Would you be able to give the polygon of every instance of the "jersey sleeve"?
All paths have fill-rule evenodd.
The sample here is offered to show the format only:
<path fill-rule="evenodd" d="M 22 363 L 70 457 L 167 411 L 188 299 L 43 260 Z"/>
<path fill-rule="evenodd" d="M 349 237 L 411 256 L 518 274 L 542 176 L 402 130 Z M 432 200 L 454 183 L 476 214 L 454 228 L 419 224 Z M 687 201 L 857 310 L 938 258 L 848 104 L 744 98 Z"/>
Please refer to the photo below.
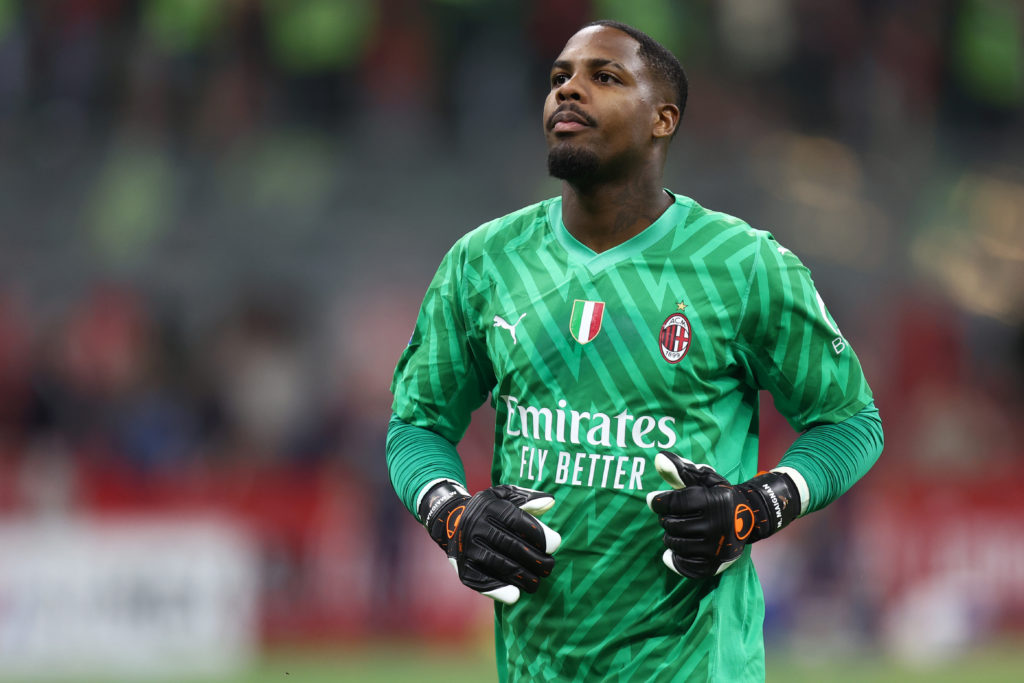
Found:
<path fill-rule="evenodd" d="M 396 367 L 391 386 L 394 398 L 392 408 L 395 415 L 404 422 L 436 432 L 454 444 L 460 441 L 469 425 L 471 413 L 482 404 L 494 382 L 486 356 L 486 339 L 474 316 L 474 311 L 465 304 L 471 283 L 467 274 L 464 243 L 460 240 L 445 256 L 427 290 L 418 315 L 414 332 Z"/>
<path fill-rule="evenodd" d="M 884 436 L 879 412 L 873 402 L 850 418 L 834 424 L 820 424 L 801 434 L 789 448 L 774 471 L 785 471 L 792 476 L 796 472 L 804 484 L 801 494 L 801 514 L 808 514 L 824 507 L 837 499 L 865 475 L 881 455 L 884 444 Z"/>
<path fill-rule="evenodd" d="M 736 343 L 738 354 L 755 386 L 772 394 L 777 409 L 798 432 L 818 424 L 839 422 L 853 416 L 872 401 L 872 395 L 857 356 L 830 315 L 811 278 L 809 271 L 792 252 L 781 246 L 768 233 L 760 233 L 748 292 L 740 322 Z"/>

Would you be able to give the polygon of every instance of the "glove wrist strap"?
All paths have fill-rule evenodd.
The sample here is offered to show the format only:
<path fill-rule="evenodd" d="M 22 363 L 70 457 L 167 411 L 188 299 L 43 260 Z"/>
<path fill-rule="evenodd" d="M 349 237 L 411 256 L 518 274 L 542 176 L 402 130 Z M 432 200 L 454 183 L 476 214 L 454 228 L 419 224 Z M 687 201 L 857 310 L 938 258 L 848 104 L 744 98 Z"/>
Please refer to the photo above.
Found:
<path fill-rule="evenodd" d="M 432 538 L 443 550 L 448 551 L 448 542 L 447 519 L 452 510 L 469 498 L 468 492 L 459 484 L 449 481 L 441 481 L 427 491 L 420 502 L 418 516 Z"/>
<path fill-rule="evenodd" d="M 746 483 L 745 488 L 760 499 L 762 509 L 766 518 L 766 524 L 756 538 L 750 541 L 759 540 L 775 533 L 787 525 L 799 516 L 801 508 L 801 502 L 797 487 L 791 478 L 786 473 L 767 472 L 752 479 Z"/>
<path fill-rule="evenodd" d="M 422 524 L 429 526 L 438 515 L 444 506 L 455 496 L 469 496 L 468 491 L 457 483 L 448 480 L 444 480 L 439 482 L 424 493 L 418 507 L 417 516 Z"/>

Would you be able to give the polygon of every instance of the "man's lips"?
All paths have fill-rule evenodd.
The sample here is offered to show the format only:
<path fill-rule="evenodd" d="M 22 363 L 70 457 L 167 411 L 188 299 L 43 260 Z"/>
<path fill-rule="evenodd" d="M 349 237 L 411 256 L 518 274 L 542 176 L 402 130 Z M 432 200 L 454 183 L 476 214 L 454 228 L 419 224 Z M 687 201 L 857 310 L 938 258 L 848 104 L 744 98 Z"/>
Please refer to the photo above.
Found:
<path fill-rule="evenodd" d="M 557 121 L 552 128 L 552 132 L 567 132 L 579 130 L 589 126 L 574 119 L 572 120 L 567 120 Z"/>
<path fill-rule="evenodd" d="M 581 111 L 573 107 L 568 107 L 557 111 L 550 118 L 548 124 L 548 128 L 554 132 L 567 132 L 576 131 L 586 127 L 592 126 L 596 123 L 590 117 Z"/>

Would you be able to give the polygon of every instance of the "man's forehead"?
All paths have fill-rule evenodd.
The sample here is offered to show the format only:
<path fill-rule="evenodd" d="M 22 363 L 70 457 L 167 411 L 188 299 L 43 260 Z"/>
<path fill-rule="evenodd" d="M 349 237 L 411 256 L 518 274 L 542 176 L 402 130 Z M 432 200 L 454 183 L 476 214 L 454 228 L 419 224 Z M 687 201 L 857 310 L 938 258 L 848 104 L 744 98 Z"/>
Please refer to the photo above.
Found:
<path fill-rule="evenodd" d="M 580 30 L 568 40 L 556 61 L 568 61 L 585 60 L 597 58 L 617 61 L 631 70 L 639 71 L 644 67 L 639 55 L 639 45 L 631 36 L 615 28 L 603 26 L 591 26 Z"/>

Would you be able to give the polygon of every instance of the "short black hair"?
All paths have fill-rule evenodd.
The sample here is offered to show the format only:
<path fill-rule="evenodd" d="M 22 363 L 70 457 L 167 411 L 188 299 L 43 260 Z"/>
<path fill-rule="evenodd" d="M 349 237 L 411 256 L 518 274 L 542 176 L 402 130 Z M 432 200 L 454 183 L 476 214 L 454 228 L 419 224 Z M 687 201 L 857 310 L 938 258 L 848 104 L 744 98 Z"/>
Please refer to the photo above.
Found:
<path fill-rule="evenodd" d="M 671 88 L 675 95 L 675 104 L 679 107 L 681 120 L 685 108 L 688 92 L 688 81 L 682 65 L 673 53 L 647 34 L 629 25 L 613 20 L 597 20 L 584 25 L 581 29 L 596 26 L 613 28 L 627 34 L 639 44 L 639 55 L 645 64 L 655 76 Z"/>

